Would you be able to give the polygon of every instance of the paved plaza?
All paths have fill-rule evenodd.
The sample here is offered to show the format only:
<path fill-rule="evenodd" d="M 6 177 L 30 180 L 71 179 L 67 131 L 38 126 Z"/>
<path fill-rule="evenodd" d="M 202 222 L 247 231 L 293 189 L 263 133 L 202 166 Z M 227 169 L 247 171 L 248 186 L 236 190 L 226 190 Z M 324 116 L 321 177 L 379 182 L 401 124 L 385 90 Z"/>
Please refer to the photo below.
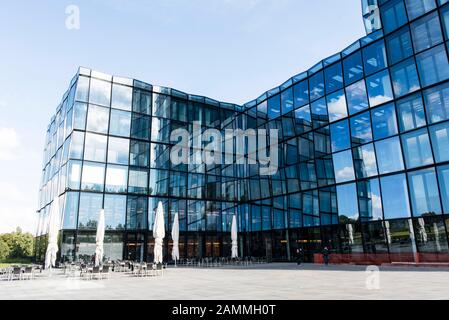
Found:
<path fill-rule="evenodd" d="M 275 299 L 419 299 L 449 299 L 449 269 L 439 268 L 395 267 L 381 267 L 378 279 L 375 273 L 369 273 L 364 266 L 340 266 L 304 265 L 299 267 L 294 264 L 268 264 L 245 267 L 196 268 L 169 268 L 162 277 L 137 278 L 123 273 L 113 273 L 109 279 L 99 280 L 84 280 L 69 278 L 58 271 L 53 271 L 52 275 L 45 273 L 35 279 L 9 282 L 5 281 L 0 282 L 0 299 L 67 299 L 71 300 L 86 299 L 171 299 L 192 300 L 215 299 L 222 300 Z"/>

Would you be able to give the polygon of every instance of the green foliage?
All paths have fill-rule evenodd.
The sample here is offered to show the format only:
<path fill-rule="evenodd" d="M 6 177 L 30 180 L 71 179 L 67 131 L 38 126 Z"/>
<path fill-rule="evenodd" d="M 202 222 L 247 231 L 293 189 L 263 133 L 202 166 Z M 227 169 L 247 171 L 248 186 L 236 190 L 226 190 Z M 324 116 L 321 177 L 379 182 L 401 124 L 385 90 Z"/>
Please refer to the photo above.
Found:
<path fill-rule="evenodd" d="M 11 233 L 5 234 L 0 234 L 0 261 L 4 261 L 12 259 L 26 259 L 32 257 L 33 253 L 34 245 L 34 239 L 31 233 L 23 233 L 19 226 L 16 231 Z"/>

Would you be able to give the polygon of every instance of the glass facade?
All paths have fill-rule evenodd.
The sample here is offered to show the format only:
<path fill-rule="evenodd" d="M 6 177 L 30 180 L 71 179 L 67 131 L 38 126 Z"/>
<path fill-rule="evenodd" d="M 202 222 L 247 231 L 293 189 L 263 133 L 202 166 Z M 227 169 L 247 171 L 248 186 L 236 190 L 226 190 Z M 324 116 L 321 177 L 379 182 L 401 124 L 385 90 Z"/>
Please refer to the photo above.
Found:
<path fill-rule="evenodd" d="M 100 210 L 104 207 L 106 218 L 106 259 L 152 260 L 153 239 L 151 230 L 158 201 L 164 204 L 167 232 L 169 236 L 175 212 L 179 214 L 181 258 L 230 256 L 230 224 L 235 214 L 238 219 L 240 256 L 262 256 L 281 261 L 293 260 L 298 247 L 303 247 L 308 261 L 313 261 L 325 246 L 330 248 L 334 261 L 364 261 L 373 263 L 393 261 L 449 261 L 448 241 L 449 205 L 449 1 L 443 0 L 363 0 L 363 14 L 368 35 L 336 54 L 244 105 L 229 104 L 134 80 L 111 76 L 83 68 L 79 69 L 48 127 L 44 153 L 44 165 L 40 189 L 38 237 L 44 239 L 52 198 L 61 196 L 61 256 L 63 260 L 86 259 L 94 254 L 96 221 Z M 182 128 L 191 132 L 194 121 L 204 129 L 279 129 L 279 170 L 272 176 L 259 175 L 258 164 L 172 164 L 170 154 L 175 142 L 169 140 L 171 131 Z M 168 260 L 171 240 L 167 235 L 164 246 L 165 256 Z M 42 240 L 37 249 L 38 256 L 44 252 Z"/>

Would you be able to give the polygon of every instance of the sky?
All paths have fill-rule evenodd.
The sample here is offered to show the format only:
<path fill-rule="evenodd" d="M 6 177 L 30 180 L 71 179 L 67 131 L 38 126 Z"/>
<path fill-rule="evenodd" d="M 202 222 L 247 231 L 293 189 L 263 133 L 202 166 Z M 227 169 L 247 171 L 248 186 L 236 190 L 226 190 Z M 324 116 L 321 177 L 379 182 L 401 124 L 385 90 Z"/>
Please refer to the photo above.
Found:
<path fill-rule="evenodd" d="M 156 85 L 171 87 L 188 93 L 202 95 L 222 101 L 242 104 L 256 98 L 265 91 L 279 85 L 292 76 L 306 70 L 322 59 L 342 50 L 365 34 L 362 18 L 360 0 L 99 0 L 76 1 L 54 0 L 26 1 L 2 1 L 0 8 L 0 233 L 14 231 L 17 226 L 34 234 L 36 230 L 39 181 L 42 169 L 42 153 L 47 125 L 77 69 L 82 66 L 114 75 L 138 79 Z M 69 17 L 65 9 L 74 4 L 79 10 L 79 29 L 66 28 L 66 22 Z"/>

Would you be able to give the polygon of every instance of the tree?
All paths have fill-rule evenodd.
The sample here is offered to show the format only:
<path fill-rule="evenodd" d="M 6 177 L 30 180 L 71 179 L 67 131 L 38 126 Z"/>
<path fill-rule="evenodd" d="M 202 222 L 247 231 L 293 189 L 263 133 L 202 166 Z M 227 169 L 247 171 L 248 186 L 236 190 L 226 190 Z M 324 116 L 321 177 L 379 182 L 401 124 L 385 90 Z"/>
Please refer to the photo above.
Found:
<path fill-rule="evenodd" d="M 1 238 L 0 239 L 0 261 L 3 260 L 5 260 L 10 254 L 10 249 L 6 242 Z"/>
<path fill-rule="evenodd" d="M 0 235 L 0 243 L 3 243 L 2 247 L 3 252 L 8 252 L 5 258 L 0 253 L 0 259 L 11 258 L 27 258 L 33 256 L 34 240 L 32 234 L 28 233 L 23 233 L 21 229 L 17 228 L 15 232 L 7 234 Z"/>

